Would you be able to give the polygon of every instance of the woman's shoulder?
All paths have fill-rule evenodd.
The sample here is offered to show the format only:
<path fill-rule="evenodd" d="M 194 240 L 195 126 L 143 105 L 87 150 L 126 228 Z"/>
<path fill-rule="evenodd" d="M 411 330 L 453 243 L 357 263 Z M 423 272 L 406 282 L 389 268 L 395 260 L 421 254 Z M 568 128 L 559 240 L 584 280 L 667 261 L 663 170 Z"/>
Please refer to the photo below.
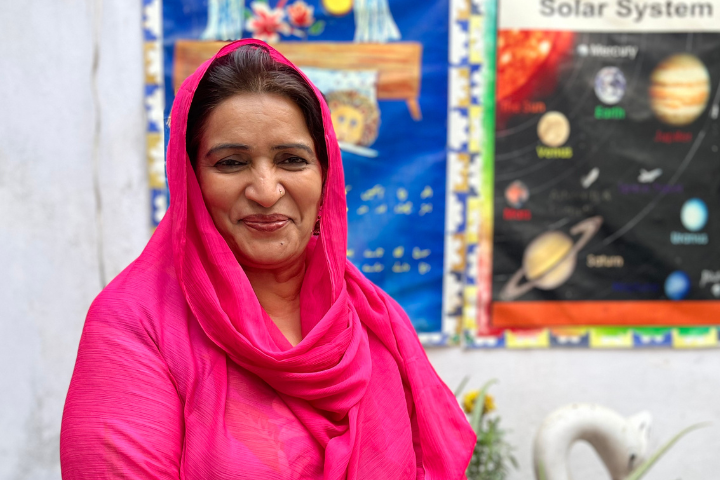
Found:
<path fill-rule="evenodd" d="M 186 305 L 180 285 L 177 278 L 171 255 L 148 255 L 148 249 L 114 278 L 97 296 L 92 303 L 87 315 L 86 324 L 111 324 L 116 328 L 122 325 L 128 327 L 141 325 L 147 330 L 157 330 L 159 322 L 176 317 L 185 311 Z"/>
<path fill-rule="evenodd" d="M 148 256 L 144 253 L 113 279 L 91 304 L 85 322 L 80 342 L 78 358 L 105 358 L 109 355 L 124 356 L 123 365 L 150 365 L 158 375 L 169 375 L 178 392 L 184 399 L 193 378 L 204 376 L 216 358 L 211 351 L 214 347 L 192 315 L 176 275 L 171 253 L 157 257 Z M 193 362 L 186 361 L 201 350 L 203 361 Z"/>

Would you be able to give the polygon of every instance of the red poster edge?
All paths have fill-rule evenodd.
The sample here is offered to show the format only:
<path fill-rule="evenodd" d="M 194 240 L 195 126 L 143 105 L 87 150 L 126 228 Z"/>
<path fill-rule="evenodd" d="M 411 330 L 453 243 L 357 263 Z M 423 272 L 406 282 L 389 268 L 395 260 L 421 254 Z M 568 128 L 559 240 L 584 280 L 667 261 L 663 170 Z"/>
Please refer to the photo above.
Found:
<path fill-rule="evenodd" d="M 720 323 L 720 302 L 706 301 L 571 301 L 535 302 L 492 302 L 492 327 L 501 328 L 534 328 L 572 326 L 665 326 L 672 327 L 683 326 L 716 325 Z"/>

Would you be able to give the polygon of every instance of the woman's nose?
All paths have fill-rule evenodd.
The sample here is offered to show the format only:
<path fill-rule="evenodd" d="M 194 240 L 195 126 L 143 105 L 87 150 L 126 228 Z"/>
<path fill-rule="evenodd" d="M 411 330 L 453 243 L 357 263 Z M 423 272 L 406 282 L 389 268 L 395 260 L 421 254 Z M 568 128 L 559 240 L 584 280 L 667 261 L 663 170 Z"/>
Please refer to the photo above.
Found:
<path fill-rule="evenodd" d="M 285 190 L 275 175 L 268 171 L 262 171 L 255 174 L 245 190 L 245 195 L 247 199 L 265 208 L 270 208 L 285 194 Z"/>

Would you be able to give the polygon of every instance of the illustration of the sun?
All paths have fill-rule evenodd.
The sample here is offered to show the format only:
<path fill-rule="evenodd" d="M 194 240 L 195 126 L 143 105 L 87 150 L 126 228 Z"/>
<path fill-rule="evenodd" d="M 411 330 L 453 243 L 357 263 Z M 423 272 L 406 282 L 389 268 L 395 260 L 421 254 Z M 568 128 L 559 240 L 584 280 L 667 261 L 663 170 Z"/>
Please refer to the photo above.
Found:
<path fill-rule="evenodd" d="M 345 15 L 349 13 L 353 7 L 353 0 L 323 0 L 322 3 L 325 10 L 331 15 L 337 16 L 341 16 Z"/>
<path fill-rule="evenodd" d="M 554 73 L 554 64 L 558 56 L 563 55 L 573 41 L 573 32 L 536 31 L 502 30 L 498 33 L 497 46 L 497 99 L 501 100 L 515 93 L 523 87 L 543 68 L 545 75 Z"/>

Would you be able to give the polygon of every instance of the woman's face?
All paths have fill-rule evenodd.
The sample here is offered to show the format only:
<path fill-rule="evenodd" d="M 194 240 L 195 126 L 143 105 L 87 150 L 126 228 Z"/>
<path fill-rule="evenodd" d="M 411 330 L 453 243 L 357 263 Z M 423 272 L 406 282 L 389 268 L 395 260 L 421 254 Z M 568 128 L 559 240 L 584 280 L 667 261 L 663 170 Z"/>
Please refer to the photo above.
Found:
<path fill-rule="evenodd" d="M 294 102 L 280 95 L 247 93 L 234 96 L 224 101 L 212 111 L 207 119 L 196 158 L 196 173 L 206 206 L 217 228 L 225 239 L 241 265 L 254 268 L 283 268 L 302 258 L 316 221 L 321 200 L 323 183 L 323 171 L 316 154 L 313 140 L 300 109 Z"/>

